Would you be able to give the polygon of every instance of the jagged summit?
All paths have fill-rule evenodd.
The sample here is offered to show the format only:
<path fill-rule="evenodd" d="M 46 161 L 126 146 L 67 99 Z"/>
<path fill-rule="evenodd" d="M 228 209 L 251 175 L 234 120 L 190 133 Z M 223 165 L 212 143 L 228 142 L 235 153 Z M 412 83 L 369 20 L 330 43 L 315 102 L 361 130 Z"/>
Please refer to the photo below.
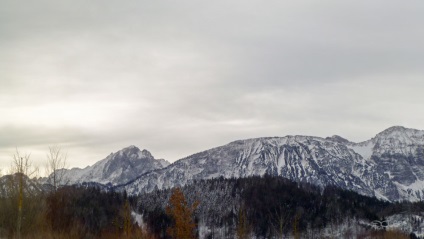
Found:
<path fill-rule="evenodd" d="M 128 194 L 136 194 L 149 191 L 188 184 L 195 180 L 222 177 L 245 177 L 266 174 L 283 177 L 296 181 L 307 182 L 322 186 L 331 185 L 388 200 L 424 200 L 424 131 L 397 126 L 393 126 L 379 133 L 375 137 L 360 143 L 355 143 L 337 135 L 325 138 L 312 136 L 292 135 L 281 137 L 268 137 L 239 140 L 191 155 L 177 161 L 170 165 L 167 161 L 160 159 L 155 159 L 150 152 L 132 145 L 109 155 L 109 156 L 93 165 L 83 169 L 72 169 L 67 171 L 67 176 L 71 183 L 86 182 L 95 182 L 105 184 L 119 185 L 117 189 L 127 190 Z"/>
<path fill-rule="evenodd" d="M 140 150 L 137 146 L 133 145 L 132 145 L 129 146 L 124 148 L 119 151 L 133 150 L 132 149 Z"/>
<path fill-rule="evenodd" d="M 170 164 L 166 160 L 160 159 L 155 159 L 148 150 L 141 150 L 137 147 L 132 145 L 111 154 L 104 159 L 99 161 L 93 165 L 83 169 L 75 168 L 66 171 L 65 176 L 70 183 L 93 182 L 107 184 L 109 183 L 113 185 L 122 184 L 132 180 L 136 178 L 140 175 L 150 171 L 162 168 Z"/>
<path fill-rule="evenodd" d="M 273 137 L 239 140 L 186 157 L 165 168 L 148 173 L 122 187 L 130 194 L 135 194 L 152 190 L 188 184 L 195 180 L 222 177 L 244 177 L 268 174 L 288 178 L 292 180 L 312 183 L 320 186 L 333 185 L 367 195 L 389 200 L 410 200 L 414 201 L 424 199 L 424 131 L 395 126 L 387 129 L 378 134 L 372 139 L 359 143 L 354 143 L 339 136 L 323 138 L 311 136 L 295 136 Z"/>
<path fill-rule="evenodd" d="M 141 156 L 142 154 L 143 156 L 153 158 L 152 154 L 150 153 L 151 152 L 145 149 L 144 148 L 141 152 Z"/>
<path fill-rule="evenodd" d="M 409 146 L 412 145 L 420 145 L 424 140 L 424 131 L 415 129 L 407 128 L 400 126 L 393 126 L 377 134 L 371 141 L 376 145 L 376 149 L 384 149 L 384 151 L 388 151 L 392 153 L 403 151 L 402 153 L 408 154 Z"/>
<path fill-rule="evenodd" d="M 342 137 L 337 135 L 334 135 L 330 137 L 326 137 L 326 140 L 331 140 L 335 142 L 343 143 L 348 144 L 346 143 L 351 143 L 350 141 Z"/>

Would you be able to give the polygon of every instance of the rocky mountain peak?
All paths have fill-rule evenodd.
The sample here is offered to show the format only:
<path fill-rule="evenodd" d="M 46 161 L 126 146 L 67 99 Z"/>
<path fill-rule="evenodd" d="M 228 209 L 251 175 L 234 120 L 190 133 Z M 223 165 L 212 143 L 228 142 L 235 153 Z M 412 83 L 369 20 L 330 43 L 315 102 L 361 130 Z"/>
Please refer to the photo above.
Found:
<path fill-rule="evenodd" d="M 333 185 L 341 188 L 355 191 L 362 194 L 392 201 L 403 200 L 415 201 L 424 199 L 424 168 L 423 164 L 424 146 L 424 131 L 410 129 L 400 126 L 394 126 L 383 131 L 371 139 L 360 143 L 354 143 L 338 135 L 325 138 L 309 136 L 294 136 L 259 138 L 240 140 L 221 146 L 197 153 L 179 160 L 165 168 L 149 172 L 126 185 L 121 186 L 130 194 L 134 194 L 181 185 L 189 184 L 195 180 L 222 177 L 230 178 L 246 177 L 265 174 L 284 177 L 294 181 L 308 182 L 322 187 Z"/>
<path fill-rule="evenodd" d="M 163 168 L 169 164 L 167 161 L 155 159 L 149 151 L 145 149 L 141 150 L 137 147 L 132 145 L 111 154 L 104 159 L 99 161 L 93 165 L 83 169 L 75 168 L 69 170 L 64 174 L 70 183 L 91 182 L 106 184 L 110 183 L 113 185 L 122 184 L 137 178 L 138 176 L 147 172 Z"/>
<path fill-rule="evenodd" d="M 149 150 L 144 149 L 141 151 L 141 155 L 148 158 L 153 158 L 152 154 L 148 151 Z"/>
<path fill-rule="evenodd" d="M 418 139 L 423 139 L 424 133 L 424 131 L 415 129 L 408 128 L 401 126 L 393 126 L 377 134 L 375 138 L 385 138 L 387 139 L 391 138 L 395 138 L 400 140 L 411 139 L 411 140 Z"/>
<path fill-rule="evenodd" d="M 129 156 L 133 154 L 135 154 L 141 151 L 140 150 L 137 146 L 132 145 L 130 146 L 129 146 L 120 150 L 114 154 L 117 154 Z"/>
<path fill-rule="evenodd" d="M 307 182 L 323 187 L 331 185 L 350 190 L 366 195 L 394 201 L 399 200 L 409 200 L 413 201 L 424 200 L 424 131 L 406 128 L 401 126 L 395 126 L 387 129 L 378 134 L 373 138 L 360 143 L 354 143 L 338 135 L 325 138 L 310 136 L 293 136 L 257 138 L 241 140 L 190 155 L 177 161 L 170 165 L 166 160 L 155 159 L 149 151 L 140 149 L 135 146 L 129 146 L 84 169 L 71 169 L 68 174 L 71 183 L 86 182 L 94 182 L 113 185 L 120 189 L 126 190 L 130 194 L 136 194 L 159 189 L 169 188 L 177 185 L 181 186 L 197 180 L 222 177 L 231 178 L 247 177 L 257 175 L 269 175 L 280 176 L 295 181 Z"/>
<path fill-rule="evenodd" d="M 388 150 L 393 152 L 398 148 L 402 148 L 409 147 L 413 145 L 423 145 L 424 139 L 424 131 L 420 130 L 412 129 L 401 126 L 393 126 L 379 133 L 372 139 L 378 147 L 382 147 Z"/>
<path fill-rule="evenodd" d="M 390 127 L 377 134 L 376 137 L 383 137 L 398 136 L 396 135 L 407 133 L 405 132 L 410 131 L 413 129 L 409 129 L 402 126 L 393 126 L 391 127 Z"/>
<path fill-rule="evenodd" d="M 330 137 L 326 137 L 326 140 L 330 140 L 338 143 L 346 144 L 351 143 L 350 141 L 342 137 L 337 135 L 334 135 Z"/>
<path fill-rule="evenodd" d="M 132 145 L 115 152 L 117 153 L 112 153 L 109 157 L 109 158 L 116 159 L 124 159 L 124 158 L 136 160 L 134 159 L 154 159 L 153 155 L 147 150 L 145 149 L 141 150 L 137 147 L 133 145 Z"/>

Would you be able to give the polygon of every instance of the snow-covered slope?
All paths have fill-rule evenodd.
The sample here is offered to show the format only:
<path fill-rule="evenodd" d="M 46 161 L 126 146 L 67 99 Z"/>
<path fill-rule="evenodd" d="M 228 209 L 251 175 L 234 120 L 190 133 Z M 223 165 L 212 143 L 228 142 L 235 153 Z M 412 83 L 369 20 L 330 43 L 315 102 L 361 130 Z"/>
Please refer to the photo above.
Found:
<path fill-rule="evenodd" d="M 365 195 L 374 195 L 380 198 L 391 200 L 401 200 L 405 199 L 414 201 L 424 199 L 424 131 L 417 130 L 396 126 L 383 131 L 370 140 L 359 143 L 353 143 L 339 136 L 324 138 L 305 136 L 293 136 L 251 139 L 236 141 L 226 145 L 195 154 L 177 161 L 168 167 L 150 172 L 119 188 L 126 189 L 130 195 L 152 190 L 184 185 L 196 179 L 206 179 L 220 177 L 243 177 L 268 174 L 281 176 L 297 181 L 307 182 L 322 186 L 329 185 L 335 185 L 345 189 L 353 190 Z"/>
<path fill-rule="evenodd" d="M 353 146 L 351 149 L 358 150 L 373 167 L 363 175 L 364 178 L 377 195 L 381 195 L 387 197 L 392 200 L 400 200 L 405 199 L 415 201 L 424 199 L 424 131 L 395 126 L 388 129 L 378 134 L 370 140 Z M 358 145 L 363 148 L 357 148 Z"/>
<path fill-rule="evenodd" d="M 18 192 L 19 182 L 19 175 L 22 175 L 20 174 L 14 174 L 12 175 L 7 175 L 0 177 L 0 197 L 5 197 L 10 196 Z M 48 190 L 47 186 L 46 188 L 45 188 L 34 180 L 29 179 L 26 175 L 23 175 L 23 183 L 24 193 L 30 194 L 31 195 L 35 195 L 42 192 L 44 190 Z"/>
<path fill-rule="evenodd" d="M 130 146 L 115 153 L 112 153 L 104 159 L 94 164 L 83 169 L 75 168 L 65 171 L 65 178 L 64 182 L 71 184 L 86 182 L 94 182 L 104 184 L 110 184 L 114 185 L 126 183 L 138 177 L 138 176 L 147 172 L 165 167 L 169 165 L 168 161 L 161 159 L 155 159 L 148 150 L 141 150 L 134 146 Z"/>

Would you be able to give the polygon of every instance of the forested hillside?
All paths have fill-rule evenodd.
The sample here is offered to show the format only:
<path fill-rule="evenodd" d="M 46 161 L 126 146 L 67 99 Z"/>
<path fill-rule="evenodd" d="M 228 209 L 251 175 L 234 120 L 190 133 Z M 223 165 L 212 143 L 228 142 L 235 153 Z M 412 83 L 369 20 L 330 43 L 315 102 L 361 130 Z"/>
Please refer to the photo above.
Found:
<path fill-rule="evenodd" d="M 321 188 L 308 183 L 296 183 L 284 178 L 271 176 L 242 178 L 200 180 L 184 187 L 161 190 L 135 196 L 129 196 L 124 192 L 116 192 L 107 187 L 101 187 L 96 184 L 84 184 L 62 187 L 58 189 L 43 187 L 25 177 L 17 175 L 1 177 L 3 193 L 0 198 L 0 237 L 11 238 L 182 238 L 360 238 L 417 238 L 411 232 L 422 236 L 424 202 L 403 202 L 393 203 L 372 198 L 334 187 Z M 24 190 L 20 194 L 19 179 L 23 179 L 22 184 Z M 21 212 L 17 209 L 22 205 Z"/>
<path fill-rule="evenodd" d="M 413 217 L 412 212 L 417 215 L 424 211 L 424 203 L 392 203 L 360 195 L 351 191 L 347 191 L 333 187 L 320 188 L 309 184 L 292 182 L 284 178 L 266 176 L 235 179 L 227 179 L 221 178 L 209 180 L 201 180 L 182 188 L 189 204 L 199 203 L 194 215 L 198 224 L 198 235 L 202 238 L 285 238 L 290 236 L 297 238 L 364 238 L 378 232 L 371 229 L 387 229 L 385 237 L 391 234 L 396 234 L 396 238 L 404 238 L 408 233 L 393 232 L 395 228 L 385 224 L 379 228 L 374 224 L 384 221 L 391 215 L 407 212 L 409 217 Z M 165 236 L 167 227 L 172 224 L 172 219 L 166 214 L 165 210 L 170 196 L 174 190 L 157 190 L 151 193 L 138 196 L 138 211 L 144 215 L 144 220 L 149 228 L 157 235 Z M 413 231 L 419 231 L 422 226 L 421 216 L 411 221 L 411 227 Z M 377 233 L 371 238 L 379 238 Z"/>

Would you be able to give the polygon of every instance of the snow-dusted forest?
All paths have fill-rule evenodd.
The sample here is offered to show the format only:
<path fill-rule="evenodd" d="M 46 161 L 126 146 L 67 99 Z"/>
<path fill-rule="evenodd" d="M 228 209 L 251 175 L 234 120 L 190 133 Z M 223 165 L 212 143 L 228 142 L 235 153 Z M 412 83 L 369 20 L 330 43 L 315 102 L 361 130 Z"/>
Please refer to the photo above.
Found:
<path fill-rule="evenodd" d="M 8 238 L 52 238 L 241 238 L 251 239 L 266 238 L 422 238 L 424 226 L 423 220 L 424 202 L 399 202 L 393 203 L 361 195 L 355 192 L 329 187 L 321 188 L 310 184 L 293 182 L 283 178 L 269 176 L 244 178 L 200 180 L 183 187 L 156 191 L 139 195 L 129 196 L 124 192 L 115 192 L 112 188 L 101 187 L 97 184 L 83 184 L 62 187 L 57 189 L 41 185 L 26 177 L 22 177 L 22 220 L 19 222 L 19 213 L 16 206 L 19 202 L 19 184 L 21 174 L 1 177 L 0 218 L 0 236 Z M 179 236 L 172 231 L 187 231 L 187 235 Z"/>

